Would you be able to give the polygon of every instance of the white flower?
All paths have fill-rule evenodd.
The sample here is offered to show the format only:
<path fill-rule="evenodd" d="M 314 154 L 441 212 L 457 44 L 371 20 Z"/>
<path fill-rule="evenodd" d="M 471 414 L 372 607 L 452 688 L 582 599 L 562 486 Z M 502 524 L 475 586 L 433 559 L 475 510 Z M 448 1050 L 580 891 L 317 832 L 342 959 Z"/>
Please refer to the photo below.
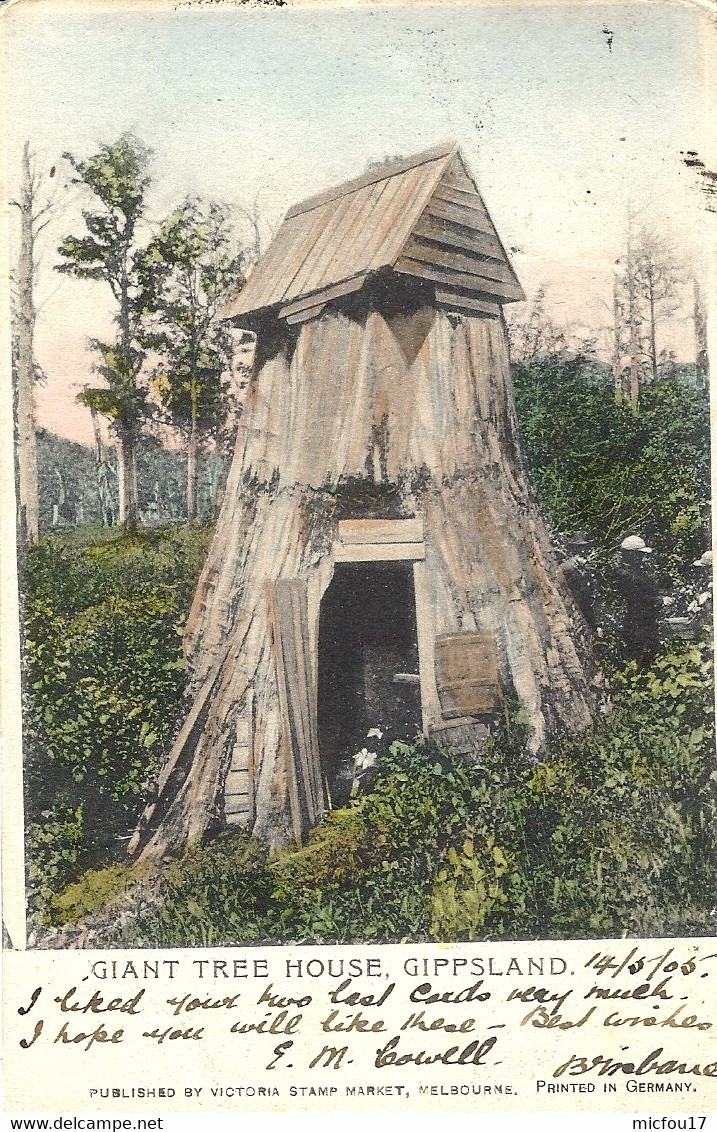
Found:
<path fill-rule="evenodd" d="M 383 733 L 380 728 L 371 728 L 367 733 L 367 739 L 373 738 L 382 739 Z"/>
<path fill-rule="evenodd" d="M 355 770 L 358 771 L 367 769 L 375 764 L 377 756 L 377 752 L 369 752 L 367 748 L 364 747 L 355 757 Z"/>

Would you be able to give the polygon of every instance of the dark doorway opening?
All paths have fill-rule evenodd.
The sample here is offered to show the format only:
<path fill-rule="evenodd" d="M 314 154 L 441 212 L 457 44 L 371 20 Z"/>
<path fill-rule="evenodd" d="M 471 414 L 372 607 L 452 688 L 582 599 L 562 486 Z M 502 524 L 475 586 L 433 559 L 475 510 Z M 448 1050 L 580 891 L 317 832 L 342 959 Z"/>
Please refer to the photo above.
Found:
<path fill-rule="evenodd" d="M 392 738 L 411 738 L 421 731 L 421 711 L 415 598 L 412 563 L 379 563 L 337 564 L 333 578 L 322 600 L 319 625 L 318 722 L 322 768 L 334 806 L 345 803 L 354 780 L 354 758 L 367 744 L 367 732 L 376 728 Z"/>

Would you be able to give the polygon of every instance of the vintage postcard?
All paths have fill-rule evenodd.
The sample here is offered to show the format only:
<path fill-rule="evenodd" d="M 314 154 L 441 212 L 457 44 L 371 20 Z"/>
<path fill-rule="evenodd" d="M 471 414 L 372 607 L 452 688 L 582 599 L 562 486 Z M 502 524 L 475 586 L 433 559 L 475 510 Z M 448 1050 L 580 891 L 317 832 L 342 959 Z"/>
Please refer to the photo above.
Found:
<path fill-rule="evenodd" d="M 714 1109 L 717 954 L 710 395 L 714 358 L 717 173 L 712 85 L 715 11 L 693 3 L 369 3 L 9 1 L 0 5 L 3 99 L 2 514 L 3 1002 L 6 1111 L 144 1115 L 144 1127 L 163 1114 L 311 1111 L 676 1114 L 691 1128 Z"/>

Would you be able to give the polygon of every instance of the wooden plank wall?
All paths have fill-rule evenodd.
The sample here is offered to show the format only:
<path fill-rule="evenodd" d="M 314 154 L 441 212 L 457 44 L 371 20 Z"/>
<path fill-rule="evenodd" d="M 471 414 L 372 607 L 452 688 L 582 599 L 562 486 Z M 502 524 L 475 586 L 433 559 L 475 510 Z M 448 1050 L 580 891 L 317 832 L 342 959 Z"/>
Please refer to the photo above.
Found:
<path fill-rule="evenodd" d="M 253 747 L 254 742 L 253 713 L 253 688 L 247 691 L 247 701 L 243 711 L 238 716 L 236 726 L 236 739 L 224 788 L 224 815 L 227 825 L 251 828 L 254 819 L 255 803 L 255 793 Z"/>
<path fill-rule="evenodd" d="M 307 582 L 305 578 L 285 578 L 276 581 L 272 587 L 271 604 L 284 747 L 294 836 L 300 837 L 315 825 L 327 811 L 319 755 L 315 684 L 309 641 Z"/>
<path fill-rule="evenodd" d="M 465 632 L 439 636 L 436 640 L 436 679 L 439 698 L 444 719 L 485 714 L 500 710 L 503 698 L 500 684 L 499 661 L 496 637 L 492 634 L 484 632 Z"/>
<path fill-rule="evenodd" d="M 499 313 L 497 309 L 487 310 L 484 301 L 492 299 L 497 303 L 525 298 L 484 203 L 464 169 L 460 157 L 456 156 L 444 172 L 419 222 L 415 227 L 396 264 L 396 270 L 417 275 L 437 283 L 437 300 L 444 306 L 468 313 Z"/>

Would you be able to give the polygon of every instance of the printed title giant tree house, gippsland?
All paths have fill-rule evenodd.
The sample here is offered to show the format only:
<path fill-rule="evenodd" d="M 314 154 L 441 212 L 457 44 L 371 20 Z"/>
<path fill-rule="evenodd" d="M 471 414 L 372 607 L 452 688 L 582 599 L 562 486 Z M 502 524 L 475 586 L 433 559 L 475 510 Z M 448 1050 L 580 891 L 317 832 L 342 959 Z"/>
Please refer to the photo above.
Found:
<path fill-rule="evenodd" d="M 544 525 L 527 485 L 520 455 L 502 305 L 524 295 L 458 147 L 451 144 L 386 165 L 298 204 L 288 212 L 271 246 L 225 316 L 257 336 L 256 362 L 216 532 L 193 604 L 186 635 L 192 707 L 163 767 L 131 848 L 149 860 L 180 848 L 189 839 L 221 824 L 244 826 L 275 845 L 309 830 L 342 794 L 342 766 L 365 742 L 367 727 L 431 735 L 471 754 L 507 693 L 520 699 L 531 724 L 535 752 L 552 728 L 582 728 L 590 719 L 593 703 L 581 622 L 559 576 Z"/>

